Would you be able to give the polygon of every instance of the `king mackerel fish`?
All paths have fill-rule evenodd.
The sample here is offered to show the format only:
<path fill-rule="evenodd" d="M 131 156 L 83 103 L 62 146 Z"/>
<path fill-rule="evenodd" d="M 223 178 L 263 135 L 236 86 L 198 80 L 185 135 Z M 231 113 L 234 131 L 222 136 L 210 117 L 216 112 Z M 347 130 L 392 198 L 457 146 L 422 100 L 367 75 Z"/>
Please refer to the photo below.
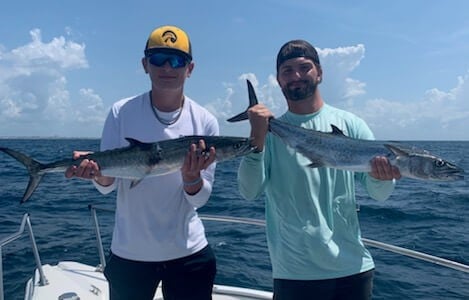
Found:
<path fill-rule="evenodd" d="M 207 148 L 214 147 L 216 151 L 216 162 L 221 162 L 245 155 L 253 151 L 249 138 L 222 136 L 186 136 L 180 138 L 165 140 L 153 143 L 144 143 L 128 137 L 129 146 L 105 151 L 91 153 L 76 160 L 70 158 L 48 163 L 41 163 L 22 153 L 8 148 L 0 147 L 0 150 L 11 156 L 23 164 L 29 172 L 29 182 L 21 202 L 22 203 L 29 199 L 46 173 L 63 172 L 72 165 L 78 166 L 84 158 L 98 162 L 102 175 L 111 177 L 132 179 L 131 188 L 145 178 L 171 173 L 180 169 L 191 144 L 198 144 L 199 140 L 204 140 Z M 209 153 L 199 150 L 199 155 L 206 155 Z"/>
<path fill-rule="evenodd" d="M 345 136 L 339 128 L 331 124 L 332 132 L 322 132 L 293 125 L 271 118 L 269 122 L 269 131 L 310 161 L 309 168 L 325 167 L 357 172 L 371 172 L 371 159 L 376 156 L 386 156 L 392 165 L 398 167 L 402 176 L 416 179 L 432 181 L 452 181 L 464 179 L 464 170 L 452 163 L 425 150 L 412 146 L 404 145 L 398 142 L 392 142 L 356 139 Z M 249 107 L 256 105 L 258 101 L 252 84 L 247 80 L 249 99 Z M 227 120 L 230 122 L 235 122 L 248 119 L 247 110 Z"/>

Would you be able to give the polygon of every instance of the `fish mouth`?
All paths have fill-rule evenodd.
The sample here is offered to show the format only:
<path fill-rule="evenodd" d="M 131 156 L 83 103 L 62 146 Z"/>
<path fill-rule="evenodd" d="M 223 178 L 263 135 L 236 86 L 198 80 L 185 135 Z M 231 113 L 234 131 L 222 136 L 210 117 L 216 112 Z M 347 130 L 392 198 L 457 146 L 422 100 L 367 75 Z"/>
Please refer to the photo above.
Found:
<path fill-rule="evenodd" d="M 444 176 L 448 179 L 446 180 L 455 181 L 460 180 L 464 180 L 465 176 L 462 174 L 456 173 L 458 174 L 451 174 Z"/>
<path fill-rule="evenodd" d="M 464 180 L 465 176 L 466 175 L 467 175 L 465 171 L 461 169 L 461 170 L 453 172 L 454 173 L 449 176 L 453 178 L 455 179 L 453 180 Z"/>
<path fill-rule="evenodd" d="M 457 169 L 443 171 L 443 172 L 438 173 L 435 179 L 437 179 L 445 181 L 453 181 L 464 180 L 465 176 L 467 173 L 461 168 L 455 168 Z"/>

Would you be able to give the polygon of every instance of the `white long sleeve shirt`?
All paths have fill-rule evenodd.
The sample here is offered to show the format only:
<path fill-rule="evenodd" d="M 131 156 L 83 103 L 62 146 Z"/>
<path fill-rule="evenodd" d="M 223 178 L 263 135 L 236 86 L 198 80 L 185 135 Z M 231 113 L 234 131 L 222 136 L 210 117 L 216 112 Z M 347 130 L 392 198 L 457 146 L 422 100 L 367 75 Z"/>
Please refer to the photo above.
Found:
<path fill-rule="evenodd" d="M 101 193 L 105 194 L 117 189 L 117 199 L 115 217 L 115 224 L 111 246 L 111 250 L 114 254 L 127 259 L 141 261 L 165 261 L 190 255 L 204 248 L 208 243 L 206 239 L 203 225 L 197 214 L 196 209 L 206 204 L 210 196 L 214 179 L 215 163 L 201 173 L 204 181 L 202 189 L 196 195 L 189 195 L 183 190 L 182 174 L 178 171 L 170 174 L 154 177 L 145 178 L 136 186 L 130 188 L 130 180 L 117 178 L 111 186 L 103 187 L 96 183 L 96 187 Z M 143 94 L 116 102 L 113 106 L 106 120 L 102 134 L 101 145 L 101 151 L 128 146 L 125 138 L 129 137 L 144 142 L 153 142 L 190 135 L 219 135 L 219 127 L 216 118 L 205 109 L 189 98 L 185 99 L 180 118 L 173 125 L 165 125 L 159 122 L 152 110 L 148 92 Z"/>

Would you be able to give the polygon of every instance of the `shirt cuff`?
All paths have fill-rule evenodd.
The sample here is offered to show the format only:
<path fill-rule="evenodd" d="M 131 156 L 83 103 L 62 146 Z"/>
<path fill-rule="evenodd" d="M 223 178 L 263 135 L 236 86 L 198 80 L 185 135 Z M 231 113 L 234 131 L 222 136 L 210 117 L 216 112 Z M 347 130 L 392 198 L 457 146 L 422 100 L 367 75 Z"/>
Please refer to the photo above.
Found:
<path fill-rule="evenodd" d="M 206 204 L 208 200 L 210 197 L 212 189 L 212 186 L 209 181 L 202 177 L 203 181 L 203 185 L 201 189 L 195 194 L 191 195 L 187 193 L 184 191 L 185 196 L 188 202 L 192 204 L 194 207 L 199 208 Z"/>
<path fill-rule="evenodd" d="M 115 189 L 117 185 L 118 178 L 115 178 L 115 179 L 111 185 L 107 186 L 103 186 L 98 183 L 94 180 L 92 180 L 93 183 L 97 190 L 101 193 L 105 195 L 110 193 L 115 190 Z"/>

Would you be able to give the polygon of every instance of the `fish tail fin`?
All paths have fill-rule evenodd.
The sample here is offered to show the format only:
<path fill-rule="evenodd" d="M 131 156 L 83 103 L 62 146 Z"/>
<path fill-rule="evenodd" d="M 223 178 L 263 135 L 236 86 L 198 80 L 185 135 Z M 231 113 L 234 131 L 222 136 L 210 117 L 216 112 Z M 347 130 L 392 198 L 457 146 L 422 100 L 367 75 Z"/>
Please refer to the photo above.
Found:
<path fill-rule="evenodd" d="M 249 101 L 249 105 L 247 109 L 243 112 L 235 116 L 228 119 L 227 121 L 230 122 L 237 122 L 248 119 L 248 115 L 247 110 L 251 107 L 257 104 L 258 104 L 257 95 L 256 97 L 255 91 L 250 81 L 249 80 L 245 80 L 247 81 L 248 91 Z"/>
<path fill-rule="evenodd" d="M 22 199 L 20 203 L 26 202 L 31 196 L 39 184 L 44 174 L 44 173 L 40 172 L 44 167 L 44 165 L 28 156 L 15 150 L 7 148 L 0 147 L 0 151 L 4 152 L 23 164 L 27 168 L 29 175 L 29 182 Z"/>

